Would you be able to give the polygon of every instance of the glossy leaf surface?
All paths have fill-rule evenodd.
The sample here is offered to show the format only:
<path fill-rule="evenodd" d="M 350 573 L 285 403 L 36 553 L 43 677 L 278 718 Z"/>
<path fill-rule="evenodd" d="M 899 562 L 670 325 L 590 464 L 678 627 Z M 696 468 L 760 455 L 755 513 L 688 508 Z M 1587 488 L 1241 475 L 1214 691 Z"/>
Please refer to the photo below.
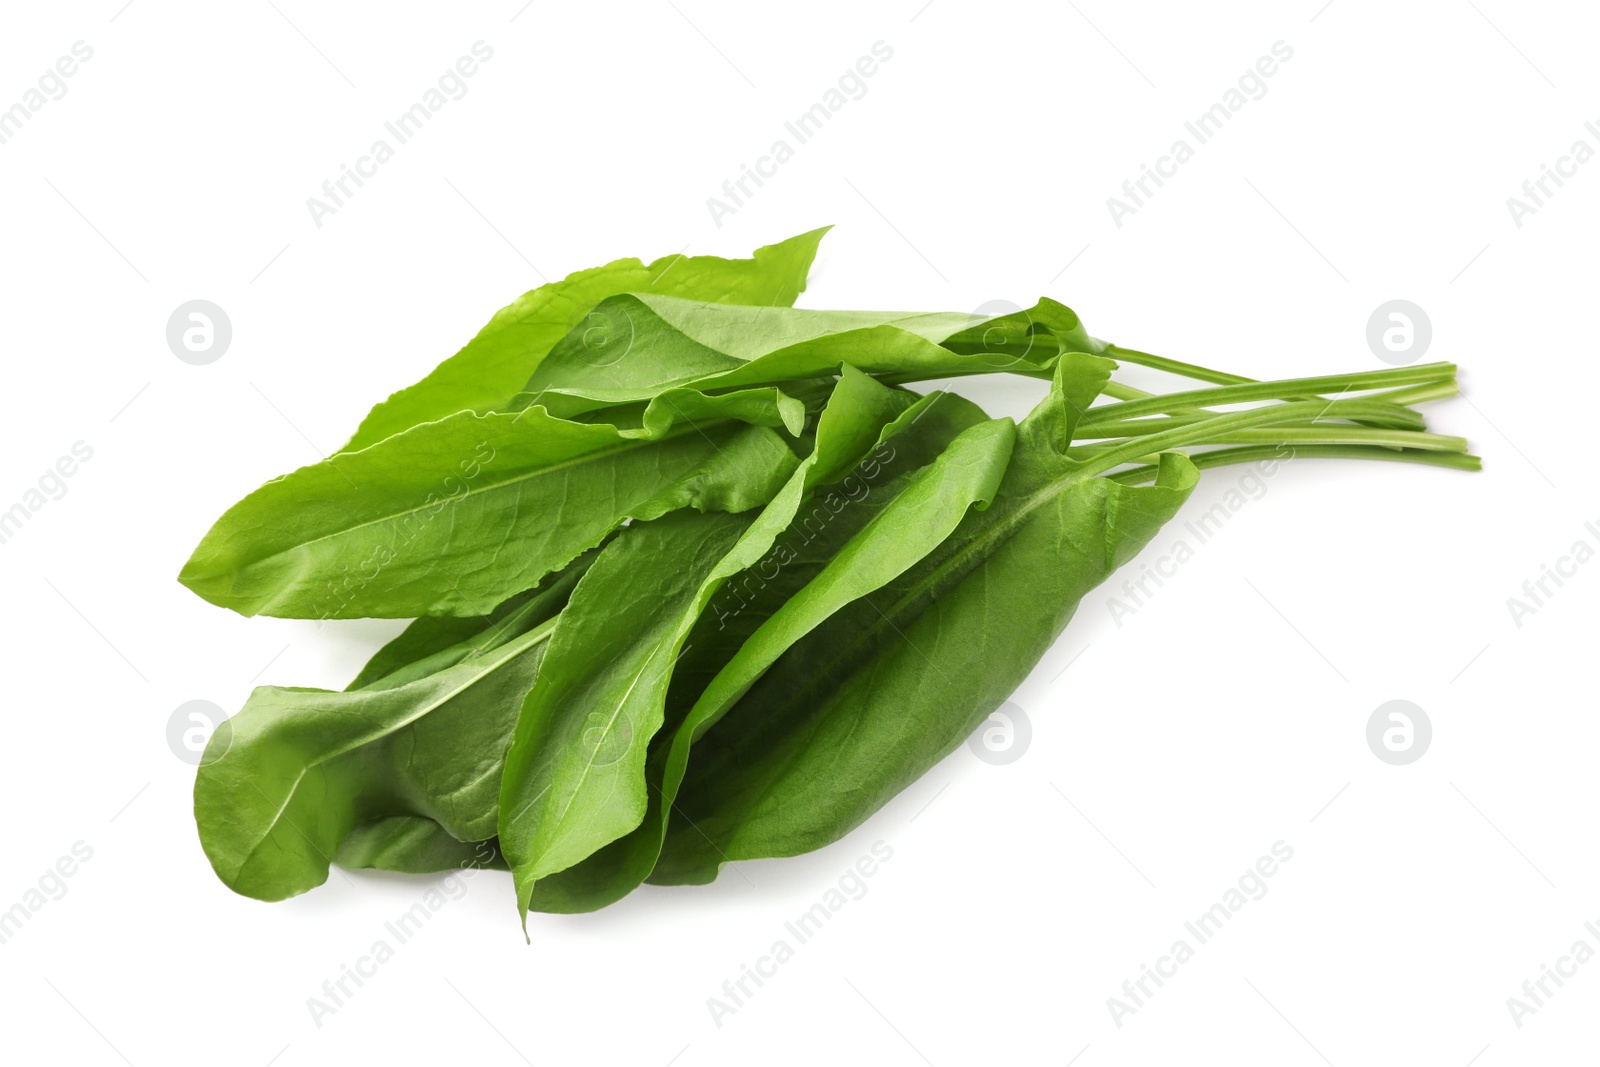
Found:
<path fill-rule="evenodd" d="M 1155 484 L 1136 488 L 1089 476 L 1064 454 L 1079 416 L 1108 381 L 1111 362 L 1078 354 L 1062 359 L 1051 396 L 1022 424 L 1010 467 L 991 507 L 968 516 L 932 554 L 876 591 L 840 611 L 787 650 L 695 748 L 652 882 L 708 882 L 725 861 L 798 854 L 832 842 L 851 830 L 963 741 L 1021 682 L 1065 626 L 1081 598 L 1142 547 L 1181 505 L 1197 479 L 1188 459 L 1168 453 Z"/>
<path fill-rule="evenodd" d="M 417 425 L 437 421 L 466 410 L 482 414 L 502 408 L 534 372 L 554 344 L 576 327 L 587 326 L 591 360 L 606 361 L 607 320 L 591 317 L 594 307 L 610 296 L 631 292 L 660 293 L 721 303 L 789 306 L 803 289 L 825 227 L 756 250 L 751 259 L 729 260 L 716 257 L 671 255 L 646 264 L 632 257 L 578 272 L 528 292 L 495 315 L 473 340 L 416 384 L 398 392 L 374 407 L 341 452 L 360 450 Z"/>
<path fill-rule="evenodd" d="M 746 418 L 795 429 L 804 412 L 791 398 L 769 388 L 716 397 L 684 392 L 656 398 L 638 429 L 569 422 L 535 408 L 518 413 L 459 414 L 407 430 L 363 451 L 336 456 L 267 483 L 222 515 L 180 573 L 180 581 L 209 601 L 244 614 L 307 618 L 400 617 L 484 614 L 594 546 L 627 519 L 649 520 L 681 507 L 736 512 L 759 506 L 771 498 L 799 462 L 790 447 L 767 425 L 748 425 Z"/>
<path fill-rule="evenodd" d="M 793 518 L 810 486 L 850 465 L 874 443 L 883 427 L 915 401 L 914 395 L 885 387 L 848 367 L 819 419 L 814 449 L 756 519 L 686 514 L 628 528 L 608 546 L 582 580 L 551 640 L 551 659 L 526 701 L 506 763 L 501 799 L 500 839 L 517 878 L 519 900 L 525 907 L 539 879 L 571 866 L 640 824 L 647 806 L 643 764 L 649 741 L 661 725 L 665 695 L 684 639 L 720 582 L 758 560 Z"/>

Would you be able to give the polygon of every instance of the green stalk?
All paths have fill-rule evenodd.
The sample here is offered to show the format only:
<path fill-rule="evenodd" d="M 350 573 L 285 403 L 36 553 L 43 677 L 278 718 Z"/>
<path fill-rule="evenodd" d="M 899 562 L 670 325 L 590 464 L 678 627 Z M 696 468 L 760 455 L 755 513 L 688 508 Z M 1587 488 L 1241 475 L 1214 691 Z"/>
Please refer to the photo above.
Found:
<path fill-rule="evenodd" d="M 1258 381 L 1247 377 L 1185 363 L 1114 345 L 1107 345 L 1107 352 L 1124 362 L 1140 365 L 1201 381 L 1223 384 L 1249 384 Z M 1401 388 L 1374 395 L 1371 399 L 1383 399 L 1398 404 L 1407 405 L 1459 395 L 1453 379 L 1446 382 Z M 1145 393 L 1141 396 L 1119 396 L 1118 399 L 1141 399 L 1155 394 Z M 1317 399 L 1310 396 L 1297 396 L 1290 399 Z"/>
<path fill-rule="evenodd" d="M 1295 446 L 1316 445 L 1353 445 L 1399 449 L 1410 448 L 1428 451 L 1464 453 L 1469 445 L 1465 438 L 1422 432 L 1386 430 L 1354 426 L 1301 427 L 1270 426 L 1265 428 L 1238 430 L 1211 439 L 1208 443 L 1223 444 L 1269 444 L 1277 442 Z M 1107 442 L 1071 448 L 1072 457 L 1086 460 L 1121 447 L 1118 442 Z"/>
<path fill-rule="evenodd" d="M 1209 389 L 1187 391 L 1127 401 L 1096 408 L 1088 424 L 1201 407 L 1298 397 L 1305 395 L 1410 385 L 1436 385 L 1453 379 L 1455 368 L 1451 363 L 1436 363 L 1388 370 L 1222 386 Z M 1316 404 L 1314 400 L 1292 402 Z M 1341 401 L 1327 401 L 1330 405 Z"/>
<path fill-rule="evenodd" d="M 1108 357 L 1132 364 L 1139 365 L 1199 381 L 1222 385 L 1249 384 L 1258 380 L 1246 377 L 1182 362 L 1112 344 L 1107 344 L 1105 353 Z"/>
<path fill-rule="evenodd" d="M 1411 386 L 1384 391 L 1372 394 L 1368 399 L 1377 399 L 1407 406 L 1420 403 L 1454 397 L 1460 394 L 1458 383 L 1453 379 L 1432 384 Z"/>
<path fill-rule="evenodd" d="M 1206 411 L 1202 413 L 1102 422 L 1082 423 L 1075 437 L 1086 440 L 1139 437 L 1162 431 L 1197 425 L 1224 413 Z M 1424 429 L 1424 423 L 1421 415 L 1409 409 L 1362 397 L 1341 402 L 1347 411 L 1374 419 L 1382 419 L 1393 431 L 1408 432 Z M 1334 425 L 1316 421 L 1302 422 L 1289 415 L 1282 415 L 1282 425 L 1308 429 L 1328 429 Z M 1331 403 L 1323 400 L 1308 400 L 1300 403 Z M 1271 405 L 1253 410 L 1264 411 L 1275 410 Z"/>
<path fill-rule="evenodd" d="M 1214 442 L 1219 438 L 1234 432 L 1304 418 L 1343 417 L 1370 409 L 1370 401 L 1356 400 L 1294 401 L 1263 407 L 1225 413 L 1194 423 L 1127 440 L 1098 456 L 1072 475 L 1073 480 L 1085 480 L 1143 456 L 1173 449 Z"/>
<path fill-rule="evenodd" d="M 1108 343 L 1106 353 L 1122 361 L 1155 369 L 1196 380 L 1222 385 L 1251 384 L 1259 380 L 1182 362 Z M 1458 395 L 1458 390 L 1453 381 L 1435 384 L 1409 387 L 1382 394 L 1375 397 L 1406 405 Z M 1315 399 L 1315 397 L 1296 397 L 1293 399 Z"/>
<path fill-rule="evenodd" d="M 1321 382 L 1374 378 L 1381 384 L 1396 384 L 1396 379 L 1418 382 L 1368 397 L 1404 406 L 1457 395 L 1453 364 L 1439 363 L 1353 375 L 1300 379 L 1271 383 L 1108 344 L 1105 353 L 1126 362 L 1225 386 L 1267 387 L 1269 393 L 1254 395 L 1258 399 L 1316 400 L 1304 387 Z M 1247 394 L 1214 395 L 1222 390 L 1194 390 L 1173 394 L 1155 394 L 1120 381 L 1111 380 L 1102 394 L 1119 401 L 1169 401 L 1176 396 L 1181 404 L 1203 397 L 1208 405 L 1237 403 L 1253 398 Z M 1051 379 L 1053 371 L 1019 361 L 1009 368 L 978 367 L 947 377 L 963 377 L 1000 372 L 1043 380 Z M 1159 410 L 1205 418 L 1211 413 L 1206 406 L 1173 407 L 1169 402 Z M 1120 405 L 1101 405 L 1090 416 L 1095 423 L 1103 419 L 1102 413 L 1117 407 L 1116 418 L 1125 419 L 1144 412 L 1122 410 Z M 902 385 L 924 379 L 915 373 L 878 376 L 885 384 Z M 1404 428 L 1410 421 L 1395 422 L 1380 416 L 1359 421 L 1391 428 Z M 1365 389 L 1375 385 L 1345 385 L 1344 389 Z M 1333 385 L 1315 391 L 1324 393 Z M 1291 389 L 1279 391 L 1286 384 Z"/>
<path fill-rule="evenodd" d="M 1105 439 L 1143 435 L 1161 429 L 1195 423 L 1218 414 L 1210 409 L 1197 409 L 1192 412 L 1175 413 L 1169 416 L 1103 422 L 1095 421 L 1084 435 L 1088 438 Z M 1374 393 L 1360 399 L 1385 402 L 1405 406 L 1459 395 L 1458 385 L 1453 380 L 1430 385 L 1411 386 Z M 1402 430 L 1419 425 L 1408 417 L 1399 419 L 1374 417 L 1352 420 L 1362 425 Z M 1142 392 L 1128 387 L 1126 392 L 1137 393 Z M 1300 425 L 1321 425 L 1314 422 Z M 1134 400 L 1142 397 L 1127 397 Z"/>
<path fill-rule="evenodd" d="M 1188 458 L 1200 469 L 1267 460 L 1286 461 L 1290 459 L 1313 458 L 1344 458 L 1412 463 L 1468 471 L 1481 471 L 1481 458 L 1470 454 L 1348 445 L 1294 447 L 1286 457 L 1281 447 L 1260 445 L 1195 453 Z M 1155 479 L 1159 468 L 1154 463 L 1107 475 L 1110 480 L 1131 485 L 1145 484 Z"/>
<path fill-rule="evenodd" d="M 1214 439 L 1214 443 L 1243 444 L 1282 442 L 1294 445 L 1357 445 L 1395 449 L 1410 448 L 1429 451 L 1465 453 L 1470 443 L 1463 437 L 1424 432 L 1374 429 L 1367 427 L 1275 427 L 1239 431 Z"/>
<path fill-rule="evenodd" d="M 1156 395 L 1130 385 L 1110 379 L 1101 394 L 1117 400 L 1132 400 L 1143 399 Z"/>

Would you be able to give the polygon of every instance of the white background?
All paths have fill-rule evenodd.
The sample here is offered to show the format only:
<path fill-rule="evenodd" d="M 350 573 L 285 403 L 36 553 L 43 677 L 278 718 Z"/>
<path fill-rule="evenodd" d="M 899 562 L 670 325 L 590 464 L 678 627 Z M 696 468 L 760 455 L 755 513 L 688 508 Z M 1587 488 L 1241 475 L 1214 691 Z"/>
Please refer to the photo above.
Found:
<path fill-rule="evenodd" d="M 1 151 L 4 408 L 0 511 L 81 440 L 94 455 L 0 552 L 8 634 L 0 910 L 18 902 L 78 840 L 94 854 L 0 951 L 0 1045 L 11 1060 L 96 1064 L 421 1062 L 526 1063 L 1267 1064 L 1571 1063 L 1594 1055 L 1600 962 L 1586 965 L 1518 1028 L 1505 1003 L 1600 921 L 1593 661 L 1600 564 L 1586 566 L 1518 628 L 1506 603 L 1600 521 L 1592 457 L 1598 162 L 1586 166 L 1519 228 L 1505 202 L 1600 119 L 1590 5 L 1478 0 L 1116 4 L 903 3 L 349 4 L 103 0 L 6 8 L 0 46 L 0 107 L 12 105 L 79 39 L 94 55 Z M 1378 368 L 1364 331 L 1377 304 L 1404 297 L 1432 317 L 1431 358 L 1459 362 L 1467 396 L 1429 409 L 1437 428 L 1472 437 L 1482 475 L 1386 464 L 1291 463 L 1121 627 L 1096 593 L 1015 699 L 1032 720 L 1032 746 L 1007 767 L 959 750 L 843 842 L 801 859 L 742 864 L 708 888 L 645 889 L 596 916 L 535 918 L 523 943 L 507 875 L 482 874 L 319 1028 L 306 1005 L 436 881 L 354 874 L 277 906 L 233 897 L 208 870 L 189 811 L 193 771 L 167 749 L 168 716 L 193 698 L 237 709 L 254 683 L 339 687 L 400 624 L 246 620 L 200 602 L 173 579 L 196 540 L 226 506 L 261 482 L 338 446 L 371 404 L 453 353 L 501 305 L 542 280 L 625 255 L 734 254 L 831 221 L 806 305 L 956 310 L 1052 295 L 1075 306 L 1098 337 L 1263 378 Z M 467 88 L 320 229 L 305 203 L 480 39 L 495 50 Z M 1105 203 L 1281 39 L 1294 57 L 1147 205 L 1116 227 Z M 894 851 L 867 889 L 719 1028 L 706 1005 L 880 839 Z M 1280 839 L 1294 858 L 1138 1012 L 1115 1026 L 1107 1002 Z M 705 204 L 881 39 L 894 55 L 795 158 L 719 228 Z M 180 363 L 164 342 L 168 314 L 195 297 L 221 304 L 233 322 L 232 348 L 209 367 Z M 1368 715 L 1396 697 L 1426 709 L 1435 739 L 1420 762 L 1389 767 L 1366 748 Z M 1156 560 L 1240 475 L 1218 470 L 1142 558 Z M 996 413 L 1023 414 L 1037 387 L 993 382 L 972 388 Z"/>

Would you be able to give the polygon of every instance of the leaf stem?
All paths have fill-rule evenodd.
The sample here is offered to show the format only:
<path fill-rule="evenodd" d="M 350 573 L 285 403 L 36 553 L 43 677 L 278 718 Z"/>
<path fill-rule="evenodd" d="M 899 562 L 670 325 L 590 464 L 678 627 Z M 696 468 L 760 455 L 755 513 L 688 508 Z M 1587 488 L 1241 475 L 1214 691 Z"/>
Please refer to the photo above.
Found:
<path fill-rule="evenodd" d="M 1360 399 L 1295 401 L 1226 413 L 1186 425 L 1127 440 L 1093 459 L 1071 477 L 1075 480 L 1085 480 L 1143 456 L 1171 449 L 1213 442 L 1233 432 L 1305 418 L 1344 417 L 1369 411 L 1373 402 Z"/>
<path fill-rule="evenodd" d="M 1108 343 L 1104 353 L 1127 363 L 1144 366 L 1181 376 L 1217 384 L 1254 384 L 1256 379 L 1186 363 Z M 1458 391 L 1452 381 L 1435 385 L 1412 387 L 1415 391 L 1396 390 L 1373 397 L 1407 405 L 1456 395 Z M 1383 419 L 1371 420 L 1355 420 L 1366 425 L 1381 426 L 1386 424 Z M 1155 394 L 1145 393 L 1140 396 L 1118 396 L 1117 399 L 1141 399 Z M 1317 398 L 1312 396 L 1295 396 L 1288 399 L 1304 400 Z"/>
<path fill-rule="evenodd" d="M 1097 407 L 1085 422 L 1085 428 L 1095 423 L 1199 407 L 1301 397 L 1310 394 L 1375 389 L 1391 386 L 1436 385 L 1453 379 L 1455 368 L 1450 362 L 1357 373 L 1230 385 L 1166 394 Z M 1290 403 L 1318 403 L 1313 400 Z M 1341 401 L 1324 401 L 1330 405 Z"/>
<path fill-rule="evenodd" d="M 1413 448 L 1421 450 L 1464 453 L 1469 445 L 1465 438 L 1422 432 L 1375 429 L 1366 427 L 1338 425 L 1334 426 L 1272 426 L 1264 428 L 1238 430 L 1211 439 L 1208 443 L 1249 444 L 1269 444 L 1277 442 L 1296 446 L 1313 445 L 1358 445 L 1394 449 Z M 1120 447 L 1115 441 L 1072 448 L 1069 453 L 1075 458 L 1088 459 Z"/>
<path fill-rule="evenodd" d="M 1199 381 L 1222 385 L 1249 384 L 1258 380 L 1179 361 L 1108 343 L 1104 355 L 1124 362 L 1147 367 Z"/>
<path fill-rule="evenodd" d="M 1310 445 L 1291 448 L 1287 457 L 1282 446 L 1257 445 L 1245 447 L 1222 449 L 1193 454 L 1188 458 L 1200 469 L 1267 460 L 1286 462 L 1290 459 L 1313 458 L 1357 459 L 1412 463 L 1468 471 L 1482 470 L 1479 456 L 1460 453 L 1348 445 Z M 1155 463 L 1107 475 L 1108 480 L 1130 485 L 1144 484 L 1154 480 L 1159 469 Z"/>

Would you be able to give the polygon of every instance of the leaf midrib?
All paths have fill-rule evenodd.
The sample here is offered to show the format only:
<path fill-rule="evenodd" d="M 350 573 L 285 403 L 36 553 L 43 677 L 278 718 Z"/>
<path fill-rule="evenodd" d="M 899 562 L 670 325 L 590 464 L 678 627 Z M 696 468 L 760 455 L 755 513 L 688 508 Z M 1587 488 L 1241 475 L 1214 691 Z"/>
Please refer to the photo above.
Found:
<path fill-rule="evenodd" d="M 451 501 L 460 502 L 473 496 L 496 491 L 506 487 L 632 448 L 662 443 L 677 437 L 687 436 L 691 430 L 702 433 L 736 421 L 731 419 L 699 424 L 679 424 L 657 437 L 625 440 L 546 466 L 542 466 L 522 474 L 450 497 Z M 399 520 L 436 505 L 422 504 L 339 528 L 315 537 L 297 541 L 273 552 L 247 560 L 241 565 L 214 573 L 220 574 L 246 566 L 257 566 L 326 541 L 351 535 L 370 527 Z"/>

